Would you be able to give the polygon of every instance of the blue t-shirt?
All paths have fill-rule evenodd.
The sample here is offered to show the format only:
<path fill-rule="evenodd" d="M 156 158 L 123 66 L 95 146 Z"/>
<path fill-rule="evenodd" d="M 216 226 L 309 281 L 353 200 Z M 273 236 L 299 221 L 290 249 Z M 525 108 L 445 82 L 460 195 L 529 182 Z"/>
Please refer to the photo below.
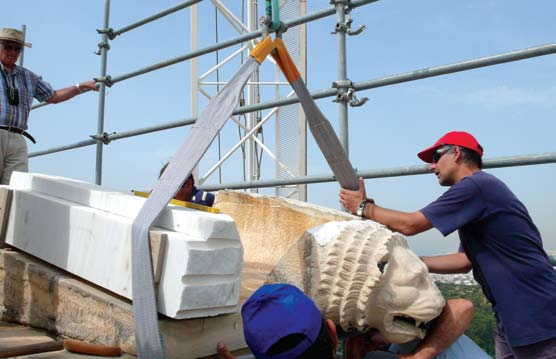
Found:
<path fill-rule="evenodd" d="M 523 346 L 556 337 L 556 273 L 550 264 L 542 245 L 540 234 L 529 215 L 525 207 L 502 181 L 487 173 L 479 171 L 455 184 L 438 199 L 421 210 L 427 219 L 445 236 L 458 229 L 461 246 L 472 264 L 474 277 L 482 287 L 484 294 L 491 303 L 499 324 L 511 346 Z"/>
<path fill-rule="evenodd" d="M 493 359 L 489 355 L 480 348 L 475 342 L 465 335 L 462 335 L 453 343 L 439 354 L 434 357 L 434 359 Z M 391 352 L 396 353 L 408 354 L 413 352 L 422 341 L 423 340 L 417 338 L 410 342 L 402 344 L 392 344 L 389 349 Z"/>

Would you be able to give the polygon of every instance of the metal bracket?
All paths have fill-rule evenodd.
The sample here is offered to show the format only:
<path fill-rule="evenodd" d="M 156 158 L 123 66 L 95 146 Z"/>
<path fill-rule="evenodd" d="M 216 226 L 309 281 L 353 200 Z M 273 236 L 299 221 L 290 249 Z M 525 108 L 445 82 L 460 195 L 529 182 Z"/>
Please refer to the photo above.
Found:
<path fill-rule="evenodd" d="M 336 34 L 340 32 L 344 32 L 349 35 L 352 36 L 361 34 L 366 28 L 366 25 L 362 25 L 356 30 L 352 31 L 351 26 L 353 22 L 351 15 L 351 0 L 331 0 L 330 3 L 335 5 L 339 4 L 344 6 L 344 11 L 346 15 L 347 19 L 344 23 L 337 23 L 334 32 L 331 32 L 331 34 Z"/>
<path fill-rule="evenodd" d="M 282 38 L 282 34 L 286 32 L 287 32 L 288 28 L 286 24 L 284 22 L 280 21 L 280 25 L 278 26 L 276 30 L 275 35 L 278 38 Z"/>
<path fill-rule="evenodd" d="M 338 89 L 338 93 L 333 101 L 334 102 L 348 103 L 352 107 L 359 107 L 365 104 L 369 99 L 368 97 L 364 97 L 360 99 L 358 99 L 355 93 L 355 89 L 353 88 L 353 84 L 351 80 L 348 79 L 344 80 L 338 80 L 332 83 L 332 87 Z"/>
<path fill-rule="evenodd" d="M 97 55 L 101 55 L 101 49 L 104 48 L 107 50 L 110 50 L 110 46 L 108 42 L 106 42 L 102 41 L 98 43 L 98 47 L 99 49 L 95 52 L 93 52 Z"/>
<path fill-rule="evenodd" d="M 265 15 L 260 18 L 259 23 L 261 27 L 262 35 L 262 39 L 266 38 L 266 36 L 268 36 L 270 32 L 270 28 L 269 27 L 271 22 L 271 18 L 269 16 Z"/>
<path fill-rule="evenodd" d="M 363 97 L 360 99 L 358 99 L 355 93 L 355 89 L 353 88 L 349 88 L 348 91 L 349 105 L 352 107 L 359 107 L 365 104 L 369 99 L 368 97 Z"/>
<path fill-rule="evenodd" d="M 114 29 L 112 28 L 108 28 L 106 29 L 98 29 L 96 30 L 98 34 L 106 34 L 110 40 L 112 40 L 118 36 L 114 33 Z"/>
<path fill-rule="evenodd" d="M 347 28 L 346 33 L 350 36 L 358 35 L 362 33 L 366 28 L 366 25 L 361 25 L 357 30 L 353 31 L 351 29 L 351 25 L 353 21 L 353 20 L 349 14 L 348 12 L 348 16 L 349 18 L 346 23 L 347 24 Z"/>
<path fill-rule="evenodd" d="M 105 86 L 110 87 L 115 83 L 112 80 L 110 75 L 106 75 L 105 77 L 100 78 L 96 78 L 94 79 L 95 81 L 103 83 Z"/>
<path fill-rule="evenodd" d="M 94 135 L 90 135 L 91 138 L 96 140 L 100 140 L 99 139 L 106 145 L 108 145 L 112 140 L 108 137 L 112 134 L 116 134 L 116 132 L 114 132 L 110 134 L 106 132 L 105 132 L 100 135 L 96 134 Z"/>

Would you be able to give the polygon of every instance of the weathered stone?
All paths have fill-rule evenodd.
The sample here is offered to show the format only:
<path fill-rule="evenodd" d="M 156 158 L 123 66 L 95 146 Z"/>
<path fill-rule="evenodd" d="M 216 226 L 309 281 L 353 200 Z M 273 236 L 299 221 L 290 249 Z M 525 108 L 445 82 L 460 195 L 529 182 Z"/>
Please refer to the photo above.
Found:
<path fill-rule="evenodd" d="M 120 347 L 127 353 L 135 354 L 133 315 L 130 301 L 115 296 L 65 273 L 60 270 L 22 253 L 16 251 L 0 250 L 0 319 L 46 329 L 59 335 L 88 342 Z M 161 318 L 159 323 L 164 342 L 166 354 L 169 359 L 197 358 L 216 354 L 216 343 L 223 339 L 231 349 L 245 348 L 240 313 L 209 318 L 178 320 Z"/>
<path fill-rule="evenodd" d="M 331 221 L 356 219 L 357 217 L 347 213 L 295 200 L 227 190 L 218 192 L 214 206 L 224 213 L 233 218 L 240 235 L 244 250 L 244 261 L 261 267 L 270 271 L 295 242 L 302 236 L 307 229 Z"/>

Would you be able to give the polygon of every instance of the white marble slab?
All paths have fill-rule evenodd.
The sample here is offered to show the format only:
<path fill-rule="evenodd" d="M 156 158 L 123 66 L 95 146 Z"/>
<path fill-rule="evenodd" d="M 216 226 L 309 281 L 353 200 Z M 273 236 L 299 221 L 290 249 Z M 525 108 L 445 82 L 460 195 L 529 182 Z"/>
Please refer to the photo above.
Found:
<path fill-rule="evenodd" d="M 131 226 L 133 219 L 66 200 L 28 190 L 14 189 L 6 237 L 6 243 L 122 296 L 131 299 Z M 239 296 L 240 278 L 243 250 L 233 222 L 227 216 L 197 211 L 188 211 L 187 215 L 172 218 L 186 218 L 189 223 L 175 223 L 175 227 L 181 226 L 182 232 L 169 231 L 159 227 L 152 229 L 165 233 L 168 239 L 163 259 L 162 272 L 158 290 L 159 312 L 177 319 L 210 316 L 234 311 Z M 193 235 L 182 233 L 198 216 L 200 224 L 191 227 Z M 234 228 L 229 232 L 231 239 L 225 239 L 226 234 L 223 228 L 230 228 L 230 223 Z M 74 186 L 79 193 L 86 187 L 79 184 Z M 117 194 L 120 199 L 125 198 L 126 194 Z M 132 198 L 128 203 L 139 199 L 127 194 Z M 216 236 L 215 238 L 202 236 L 207 234 Z M 94 189 L 99 193 L 105 192 L 97 188 Z"/>
<path fill-rule="evenodd" d="M 21 189 L 30 190 L 73 202 L 128 218 L 134 219 L 144 203 L 146 199 L 128 193 L 89 183 L 63 177 L 32 173 L 13 172 L 10 182 L 10 187 L 14 189 Z M 159 227 L 201 238 L 221 238 L 229 240 L 234 239 L 239 240 L 239 236 L 233 219 L 227 215 L 221 214 L 218 222 L 213 220 L 214 214 L 177 206 L 169 205 L 161 214 L 155 225 Z"/>

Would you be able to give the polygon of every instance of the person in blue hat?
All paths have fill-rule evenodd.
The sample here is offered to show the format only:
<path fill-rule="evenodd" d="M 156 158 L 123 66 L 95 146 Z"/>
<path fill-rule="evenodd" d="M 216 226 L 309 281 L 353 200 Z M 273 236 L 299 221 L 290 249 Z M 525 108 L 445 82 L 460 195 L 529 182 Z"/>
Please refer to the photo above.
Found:
<path fill-rule="evenodd" d="M 335 324 L 330 320 L 325 320 L 314 302 L 296 287 L 288 284 L 268 284 L 261 287 L 251 295 L 242 307 L 243 326 L 245 341 L 256 359 L 336 359 L 336 348 L 338 344 L 338 337 Z M 368 359 L 379 359 L 398 358 L 394 354 L 383 352 L 374 352 Z M 218 352 L 223 358 L 234 359 L 223 343 L 218 343 Z"/>
<path fill-rule="evenodd" d="M 287 284 L 271 284 L 260 287 L 242 306 L 242 315 L 245 341 L 255 357 L 259 359 L 336 359 L 336 348 L 339 342 L 335 324 L 330 320 L 325 320 L 314 302 L 295 286 Z M 431 346 L 431 340 L 424 339 L 429 344 L 423 346 L 419 340 L 389 349 L 396 352 L 409 354 L 394 354 L 386 351 L 390 345 L 377 331 L 372 330 L 362 335 L 355 336 L 345 333 L 344 337 L 347 341 L 345 359 L 421 358 L 426 359 L 484 359 L 490 357 L 465 336 L 461 336 L 470 323 L 473 313 L 473 306 L 469 301 L 460 299 L 449 300 L 431 333 L 435 343 L 441 345 Z M 220 356 L 226 359 L 235 359 L 223 343 L 218 343 L 217 349 Z M 459 325 L 453 325 L 455 319 Z M 458 338 L 454 344 L 452 338 Z"/>

